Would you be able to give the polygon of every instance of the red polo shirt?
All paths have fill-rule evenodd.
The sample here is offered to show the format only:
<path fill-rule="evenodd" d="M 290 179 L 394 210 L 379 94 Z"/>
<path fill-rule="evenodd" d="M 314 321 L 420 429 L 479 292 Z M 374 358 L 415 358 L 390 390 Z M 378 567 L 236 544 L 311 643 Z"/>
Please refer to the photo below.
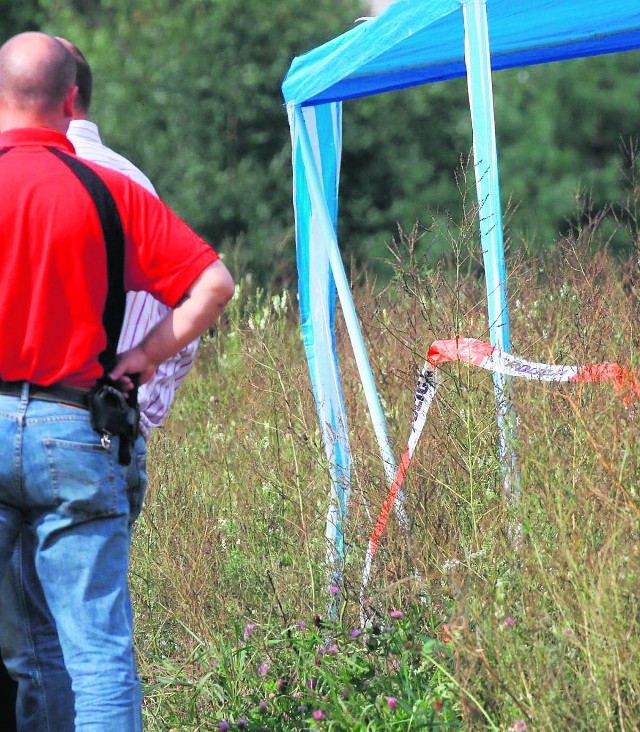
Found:
<path fill-rule="evenodd" d="M 0 135 L 0 148 L 10 148 L 0 159 L 0 378 L 6 381 L 26 380 L 43 386 L 58 382 L 81 388 L 92 386 L 103 373 L 97 358 L 107 343 L 101 319 L 107 292 L 106 253 L 100 220 L 91 196 L 66 164 L 45 148 L 53 147 L 72 155 L 75 149 L 63 134 L 46 128 L 10 130 Z M 125 242 L 125 290 L 148 291 L 169 307 L 174 307 L 205 268 L 219 258 L 215 251 L 157 198 L 122 174 L 83 160 L 103 180 L 114 199 L 122 222 Z"/>

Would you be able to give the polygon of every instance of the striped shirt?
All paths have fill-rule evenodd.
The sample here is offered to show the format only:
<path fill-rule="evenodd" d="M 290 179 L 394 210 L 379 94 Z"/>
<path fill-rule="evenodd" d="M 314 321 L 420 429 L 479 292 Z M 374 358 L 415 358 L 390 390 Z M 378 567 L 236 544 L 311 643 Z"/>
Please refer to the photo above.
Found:
<path fill-rule="evenodd" d="M 153 378 L 139 389 L 138 396 L 141 412 L 140 429 L 147 439 L 152 428 L 161 426 L 174 398 L 176 390 L 191 368 L 198 344 L 197 338 L 172 358 L 162 363 Z M 138 168 L 125 158 L 103 144 L 96 124 L 87 120 L 71 120 L 66 137 L 72 142 L 78 156 L 122 173 L 157 195 L 152 183 Z M 128 292 L 124 319 L 117 352 L 123 352 L 135 346 L 154 325 L 165 316 L 169 309 L 149 294 L 142 292 Z"/>

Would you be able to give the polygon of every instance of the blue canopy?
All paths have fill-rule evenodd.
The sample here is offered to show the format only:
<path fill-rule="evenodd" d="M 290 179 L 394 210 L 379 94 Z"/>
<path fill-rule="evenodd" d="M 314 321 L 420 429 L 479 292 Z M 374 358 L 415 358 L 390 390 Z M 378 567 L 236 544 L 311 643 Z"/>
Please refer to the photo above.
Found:
<path fill-rule="evenodd" d="M 462 15 L 462 0 L 398 0 L 382 14 L 294 60 L 282 86 L 285 102 L 304 105 L 348 99 L 466 75 Z M 495 70 L 640 48 L 640 2 L 636 0 L 486 0 L 491 54 L 491 68 Z"/>
<path fill-rule="evenodd" d="M 387 435 L 385 421 L 342 262 L 337 239 L 338 194 L 342 138 L 341 102 L 345 100 L 466 75 L 473 132 L 474 167 L 478 200 L 480 237 L 485 271 L 490 340 L 497 349 L 511 350 L 491 73 L 495 70 L 640 48 L 640 0 L 398 0 L 384 12 L 293 61 L 282 87 L 291 125 L 300 313 L 303 337 L 331 478 L 331 497 L 327 520 L 329 582 L 339 584 L 346 546 L 343 536 L 350 489 L 350 453 L 347 421 L 334 334 L 336 292 L 340 300 L 389 484 L 393 482 L 397 466 Z M 505 465 L 505 498 L 517 502 L 519 487 L 511 477 L 514 417 L 504 376 L 495 377 L 501 456 Z M 408 530 L 409 523 L 401 493 L 395 507 L 401 528 Z"/>

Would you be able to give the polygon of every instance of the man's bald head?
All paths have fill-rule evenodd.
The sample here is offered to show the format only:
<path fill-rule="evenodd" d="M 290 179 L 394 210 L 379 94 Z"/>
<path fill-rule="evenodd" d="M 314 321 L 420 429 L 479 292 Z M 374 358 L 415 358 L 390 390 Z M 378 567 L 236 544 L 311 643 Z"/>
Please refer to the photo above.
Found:
<path fill-rule="evenodd" d="M 52 36 L 43 33 L 29 32 L 12 37 L 0 49 L 0 102 L 3 112 L 15 117 L 16 121 L 23 120 L 16 126 L 41 125 L 58 128 L 67 113 L 63 108 L 66 98 L 75 85 L 76 67 L 75 59 L 61 43 Z"/>

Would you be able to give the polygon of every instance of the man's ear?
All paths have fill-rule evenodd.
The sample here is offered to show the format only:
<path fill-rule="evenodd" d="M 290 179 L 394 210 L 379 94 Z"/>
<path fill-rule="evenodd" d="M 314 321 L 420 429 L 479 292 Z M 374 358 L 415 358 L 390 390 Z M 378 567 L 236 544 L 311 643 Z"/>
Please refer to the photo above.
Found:
<path fill-rule="evenodd" d="M 75 86 L 71 87 L 65 96 L 63 102 L 63 109 L 65 117 L 70 119 L 74 117 L 75 107 L 76 100 L 78 92 L 78 87 L 74 85 Z"/>

